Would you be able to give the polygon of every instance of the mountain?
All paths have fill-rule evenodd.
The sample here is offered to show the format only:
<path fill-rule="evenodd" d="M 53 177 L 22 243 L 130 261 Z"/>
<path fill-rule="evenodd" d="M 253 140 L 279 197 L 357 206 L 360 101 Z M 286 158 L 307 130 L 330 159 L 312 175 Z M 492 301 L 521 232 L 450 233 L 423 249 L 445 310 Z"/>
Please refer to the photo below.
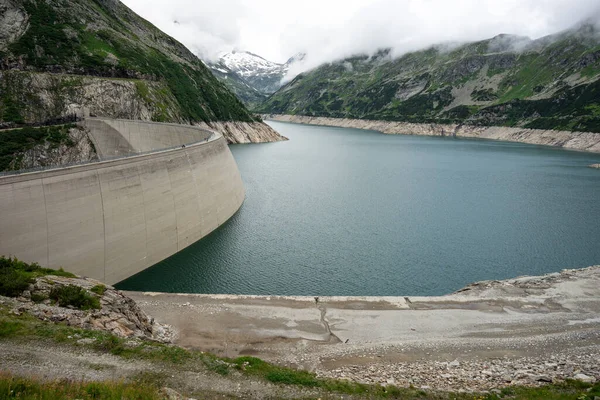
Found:
<path fill-rule="evenodd" d="M 259 91 L 250 83 L 240 75 L 232 70 L 223 63 L 223 61 L 218 61 L 220 62 L 207 64 L 213 75 L 233 92 L 247 107 L 251 108 L 261 103 L 267 99 L 268 95 Z"/>
<path fill-rule="evenodd" d="M 282 80 L 287 74 L 291 65 L 304 59 L 304 54 L 299 53 L 289 59 L 286 63 L 282 64 L 269 61 L 258 55 L 245 51 L 234 51 L 229 53 L 225 53 L 221 55 L 218 62 L 207 64 L 215 76 L 228 87 L 248 106 L 252 108 L 264 101 L 271 94 L 277 91 L 282 85 Z"/>
<path fill-rule="evenodd" d="M 281 86 L 281 81 L 286 74 L 289 68 L 288 64 L 280 64 L 269 61 L 255 54 L 245 51 L 235 51 L 221 55 L 220 60 L 225 66 L 243 78 L 252 85 L 255 89 L 264 94 L 271 94 L 278 90 Z"/>
<path fill-rule="evenodd" d="M 231 133 L 226 130 L 234 124 L 240 130 L 245 122 L 247 128 L 269 129 L 261 125 L 226 86 L 218 81 L 204 64 L 184 46 L 149 23 L 117 0 L 1 0 L 0 29 L 0 126 L 51 122 L 85 109 L 98 116 L 184 123 L 201 123 L 223 128 L 225 136 Z M 273 141 L 279 137 L 272 132 Z M 253 141 L 250 136 L 242 140 Z"/>
<path fill-rule="evenodd" d="M 272 95 L 257 111 L 267 113 L 416 122 L 462 123 L 478 125 L 497 125 L 600 132 L 600 33 L 593 21 L 587 21 L 570 30 L 536 40 L 510 35 L 500 35 L 488 40 L 460 45 L 437 46 L 393 58 L 389 49 L 379 51 L 372 56 L 360 55 L 331 63 L 299 75 Z"/>

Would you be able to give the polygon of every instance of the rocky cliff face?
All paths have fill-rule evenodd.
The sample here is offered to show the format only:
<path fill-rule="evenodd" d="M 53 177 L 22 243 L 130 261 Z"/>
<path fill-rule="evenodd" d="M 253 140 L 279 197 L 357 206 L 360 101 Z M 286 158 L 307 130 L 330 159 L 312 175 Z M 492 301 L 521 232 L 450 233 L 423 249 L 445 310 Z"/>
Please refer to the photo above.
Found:
<path fill-rule="evenodd" d="M 9 93 L 16 106 L 13 116 L 4 114 L 5 124 L 9 125 L 10 119 L 30 123 L 43 122 L 62 116 L 81 113 L 85 110 L 93 115 L 117 118 L 161 121 L 186 122 L 174 97 L 163 82 L 95 77 L 64 74 L 40 73 L 11 70 L 13 71 L 0 71 L 0 77 L 5 93 Z"/>
<path fill-rule="evenodd" d="M 0 124 L 6 127 L 43 123 L 86 110 L 97 116 L 194 124 L 218 121 L 260 123 L 228 89 L 214 77 L 204 64 L 181 44 L 138 16 L 117 0 L 0 0 Z M 244 137 L 250 142 L 256 136 L 251 131 Z M 281 139 L 274 133 L 271 138 Z"/>
<path fill-rule="evenodd" d="M 13 160 L 9 165 L 9 170 L 22 170 L 43 167 L 55 167 L 90 162 L 98 160 L 98 156 L 86 129 L 82 127 L 76 127 L 68 129 L 68 136 L 66 141 L 56 144 L 45 141 L 31 148 L 21 152 L 16 153 Z"/>
<path fill-rule="evenodd" d="M 294 115 L 264 115 L 265 118 L 277 121 L 317 125 L 373 130 L 388 134 L 466 137 L 517 142 L 558 147 L 575 150 L 579 150 L 600 153 L 600 133 L 559 131 L 551 130 L 529 129 L 505 127 L 496 127 L 474 126 L 458 124 L 437 124 L 433 123 L 425 124 L 369 120 L 302 116 Z"/>
<path fill-rule="evenodd" d="M 288 139 L 280 134 L 268 125 L 262 122 L 254 122 L 250 123 L 246 122 L 213 122 L 209 123 L 204 123 L 199 125 L 210 129 L 215 130 L 223 135 L 227 140 L 229 144 L 255 143 L 268 142 L 284 141 Z"/>

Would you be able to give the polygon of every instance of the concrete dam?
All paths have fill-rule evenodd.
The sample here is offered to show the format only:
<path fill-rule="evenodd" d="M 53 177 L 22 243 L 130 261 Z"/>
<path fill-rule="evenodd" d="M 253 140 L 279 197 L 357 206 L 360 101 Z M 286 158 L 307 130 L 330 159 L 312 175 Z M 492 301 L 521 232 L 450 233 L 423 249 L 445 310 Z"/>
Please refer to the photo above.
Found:
<path fill-rule="evenodd" d="M 26 262 L 37 262 L 42 266 L 57 269 L 61 267 L 70 272 L 114 284 L 145 269 L 183 249 L 207 235 L 228 220 L 240 207 L 246 195 L 238 168 L 224 138 L 217 133 L 192 126 L 135 121 L 89 118 L 82 123 L 90 130 L 90 138 L 100 158 L 99 162 L 0 177 L 0 255 L 15 256 Z"/>

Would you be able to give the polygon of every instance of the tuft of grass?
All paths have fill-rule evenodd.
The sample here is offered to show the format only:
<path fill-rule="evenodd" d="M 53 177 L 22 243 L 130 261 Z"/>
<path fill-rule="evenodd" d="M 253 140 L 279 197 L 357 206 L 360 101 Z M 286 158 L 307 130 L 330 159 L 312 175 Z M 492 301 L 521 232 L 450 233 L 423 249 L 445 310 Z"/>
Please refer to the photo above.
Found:
<path fill-rule="evenodd" d="M 56 300 L 61 307 L 66 307 L 71 306 L 81 310 L 100 309 L 101 307 L 100 302 L 98 298 L 88 293 L 87 290 L 75 285 L 67 285 L 65 286 L 58 286 L 52 289 L 49 296 L 51 299 Z"/>
<path fill-rule="evenodd" d="M 107 289 L 105 285 L 101 284 L 97 285 L 96 285 L 90 289 L 92 292 L 101 296 L 105 293 Z"/>

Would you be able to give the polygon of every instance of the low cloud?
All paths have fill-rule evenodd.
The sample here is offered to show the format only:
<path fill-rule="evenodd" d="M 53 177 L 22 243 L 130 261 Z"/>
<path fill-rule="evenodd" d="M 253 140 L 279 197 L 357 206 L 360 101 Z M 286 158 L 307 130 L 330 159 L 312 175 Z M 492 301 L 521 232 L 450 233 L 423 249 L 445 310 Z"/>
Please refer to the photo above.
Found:
<path fill-rule="evenodd" d="M 600 27 L 600 8 L 596 0 L 434 0 L 376 0 L 367 2 L 355 0 L 305 0 L 293 3 L 270 0 L 221 0 L 217 2 L 185 0 L 124 0 L 125 4 L 169 34 L 173 36 L 205 60 L 215 60 L 220 52 L 242 49 L 250 51 L 276 62 L 284 62 L 292 55 L 300 52 L 307 54 L 306 58 L 289 72 L 291 76 L 310 68 L 356 54 L 374 54 L 378 49 L 392 48 L 392 57 L 439 43 L 461 43 L 489 38 L 502 34 L 518 35 L 534 39 L 566 29 L 586 18 L 594 18 Z M 495 44 L 499 47 L 524 45 L 525 39 L 506 36 Z"/>

